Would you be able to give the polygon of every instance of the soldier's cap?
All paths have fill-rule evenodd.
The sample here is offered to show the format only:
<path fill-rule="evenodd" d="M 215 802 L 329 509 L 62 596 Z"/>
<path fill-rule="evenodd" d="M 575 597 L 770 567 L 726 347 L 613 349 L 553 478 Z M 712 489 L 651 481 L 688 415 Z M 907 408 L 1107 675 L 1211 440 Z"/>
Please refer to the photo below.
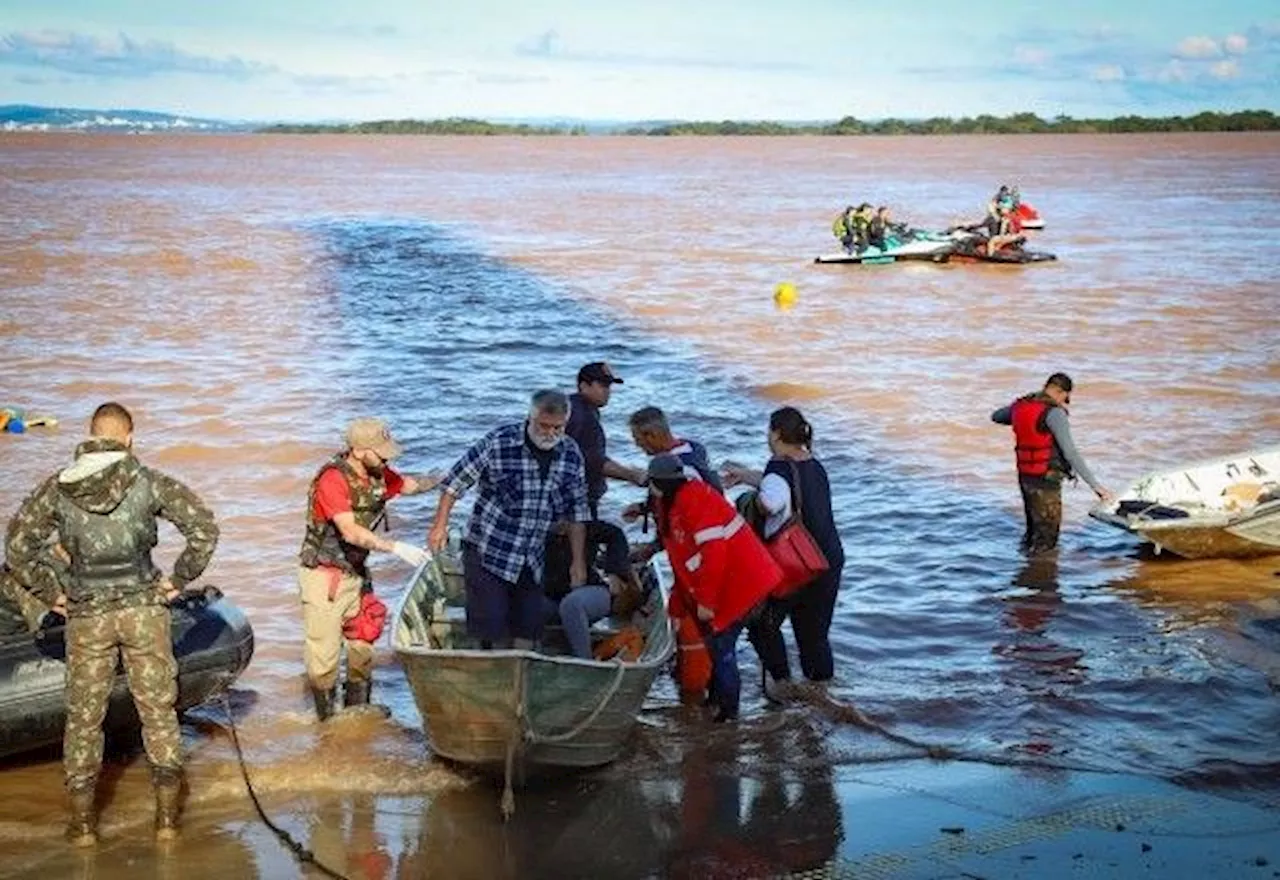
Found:
<path fill-rule="evenodd" d="M 660 454 L 651 458 L 648 464 L 647 475 L 650 480 L 684 480 L 688 478 L 682 462 L 678 457 L 668 454 Z"/>
<path fill-rule="evenodd" d="M 386 461 L 400 456 L 402 449 L 393 438 L 387 425 L 383 420 L 374 418 L 360 418 L 351 422 L 346 429 L 345 440 L 349 449 L 370 449 Z"/>
<path fill-rule="evenodd" d="M 577 377 L 578 383 L 623 384 L 623 380 L 615 375 L 607 362 L 594 362 L 584 365 L 579 371 Z"/>

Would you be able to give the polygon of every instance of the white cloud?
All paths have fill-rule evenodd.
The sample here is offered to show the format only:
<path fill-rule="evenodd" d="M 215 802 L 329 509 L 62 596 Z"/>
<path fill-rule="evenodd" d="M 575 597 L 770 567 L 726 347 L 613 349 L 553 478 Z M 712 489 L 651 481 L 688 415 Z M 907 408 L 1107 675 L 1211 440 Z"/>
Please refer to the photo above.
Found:
<path fill-rule="evenodd" d="M 1210 67 L 1209 72 L 1212 77 L 1222 80 L 1237 78 L 1240 74 L 1240 69 L 1236 60 L 1231 59 L 1216 62 Z"/>
<path fill-rule="evenodd" d="M 1117 82 L 1125 79 L 1125 71 L 1119 65 L 1113 64 L 1104 64 L 1096 67 L 1092 73 L 1092 80 L 1099 82 Z"/>
<path fill-rule="evenodd" d="M 1221 55 L 1221 49 L 1217 41 L 1212 38 L 1203 36 L 1192 36 L 1181 41 L 1174 50 L 1174 55 L 1179 58 L 1193 60 L 1215 58 Z"/>
<path fill-rule="evenodd" d="M 1176 59 L 1169 62 L 1157 70 L 1152 78 L 1157 82 L 1168 83 L 1184 83 L 1190 81 L 1192 77 L 1191 72 L 1185 64 Z"/>
<path fill-rule="evenodd" d="M 1238 55 L 1245 53 L 1248 48 L 1248 40 L 1246 36 L 1237 34 L 1233 34 L 1226 37 L 1223 41 L 1223 46 L 1227 54 Z"/>

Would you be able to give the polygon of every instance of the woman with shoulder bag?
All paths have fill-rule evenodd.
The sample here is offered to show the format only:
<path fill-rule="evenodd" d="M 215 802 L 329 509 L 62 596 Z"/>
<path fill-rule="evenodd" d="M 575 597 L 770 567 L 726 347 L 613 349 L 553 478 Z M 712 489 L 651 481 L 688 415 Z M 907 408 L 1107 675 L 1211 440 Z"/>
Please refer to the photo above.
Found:
<path fill-rule="evenodd" d="M 757 488 L 756 502 L 765 516 L 762 537 L 784 571 L 792 574 L 808 565 L 813 579 L 776 592 L 763 611 L 748 628 L 748 638 L 756 650 L 769 677 L 776 682 L 790 681 L 790 668 L 781 629 L 784 621 L 790 618 L 805 678 L 822 683 L 834 677 L 834 666 L 829 635 L 845 557 L 832 512 L 830 484 L 825 467 L 812 454 L 812 427 L 797 409 L 785 406 L 770 415 L 768 441 L 772 456 L 763 473 L 727 462 L 723 469 L 725 487 L 746 484 Z"/>

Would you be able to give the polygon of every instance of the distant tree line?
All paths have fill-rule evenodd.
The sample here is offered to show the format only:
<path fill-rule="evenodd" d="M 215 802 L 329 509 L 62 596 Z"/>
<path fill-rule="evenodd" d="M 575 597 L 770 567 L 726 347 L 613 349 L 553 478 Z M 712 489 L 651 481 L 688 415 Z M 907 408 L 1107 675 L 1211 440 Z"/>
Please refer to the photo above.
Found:
<path fill-rule="evenodd" d="M 345 124 L 280 124 L 258 129 L 259 132 L 289 134 L 396 134 L 485 136 L 508 135 L 579 135 L 587 133 L 585 126 L 537 126 L 522 124 L 500 124 L 477 119 L 459 118 L 450 118 L 438 120 L 384 120 Z"/>
<path fill-rule="evenodd" d="M 739 121 L 658 123 L 596 129 L 596 133 L 642 136 L 756 136 L 955 135 L 978 134 L 1125 133 L 1249 131 L 1280 131 L 1280 117 L 1268 110 L 1249 110 L 1231 113 L 1203 112 L 1192 116 L 1152 117 L 1129 115 L 1106 119 L 1077 119 L 1063 114 L 1047 120 L 1033 113 L 1020 113 L 1002 117 L 987 115 L 955 118 L 937 117 L 920 120 L 888 119 L 865 121 L 849 116 L 832 123 L 811 124 L 764 121 L 752 122 Z M 438 120 L 387 120 L 346 124 L 284 124 L 258 129 L 267 133 L 306 134 L 316 133 L 460 135 L 559 135 L 582 136 L 590 133 L 585 125 L 544 126 L 494 123 L 476 119 L 453 118 Z"/>
<path fill-rule="evenodd" d="M 1206 132 L 1221 131 L 1280 131 L 1280 116 L 1264 109 L 1231 113 L 1204 112 L 1188 117 L 1145 117 L 1130 115 L 1107 119 L 1078 119 L 1062 115 L 1047 120 L 1033 113 L 1020 113 L 1002 117 L 987 115 L 957 118 L 937 117 L 920 120 L 886 119 L 866 122 L 851 116 L 830 124 L 794 125 L 772 122 L 696 122 L 627 129 L 627 133 L 655 135 L 776 135 L 797 134 L 835 136 L 866 135 L 926 135 L 1078 133 Z"/>

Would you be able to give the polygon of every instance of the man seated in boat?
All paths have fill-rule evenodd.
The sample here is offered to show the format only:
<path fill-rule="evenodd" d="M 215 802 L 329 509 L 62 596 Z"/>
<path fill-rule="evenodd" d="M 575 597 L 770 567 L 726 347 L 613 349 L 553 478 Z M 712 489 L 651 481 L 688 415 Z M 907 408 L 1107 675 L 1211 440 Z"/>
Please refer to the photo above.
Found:
<path fill-rule="evenodd" d="M 427 539 L 432 552 L 441 552 L 446 545 L 449 516 L 458 498 L 474 485 L 478 493 L 462 543 L 468 633 L 486 648 L 511 646 L 531 650 L 541 636 L 545 617 L 543 574 L 547 540 L 555 523 L 566 522 L 570 549 L 569 586 L 576 587 L 586 584 L 586 523 L 590 521 L 584 459 L 579 446 L 565 434 L 569 413 L 568 397 L 558 390 L 540 390 L 532 396 L 526 419 L 494 429 L 474 444 L 452 467 L 441 481 L 442 497 Z"/>
<path fill-rule="evenodd" d="M 587 558 L 600 561 L 601 572 L 593 565 L 588 566 L 586 583 L 574 588 L 570 583 L 571 553 L 568 537 L 568 523 L 558 524 L 547 541 L 544 575 L 546 618 L 548 622 L 559 619 L 573 656 L 591 660 L 593 656 L 590 628 L 593 623 L 611 616 L 623 617 L 632 613 L 643 602 L 643 590 L 632 566 L 628 541 L 622 529 L 606 521 L 594 520 L 585 525 Z"/>

